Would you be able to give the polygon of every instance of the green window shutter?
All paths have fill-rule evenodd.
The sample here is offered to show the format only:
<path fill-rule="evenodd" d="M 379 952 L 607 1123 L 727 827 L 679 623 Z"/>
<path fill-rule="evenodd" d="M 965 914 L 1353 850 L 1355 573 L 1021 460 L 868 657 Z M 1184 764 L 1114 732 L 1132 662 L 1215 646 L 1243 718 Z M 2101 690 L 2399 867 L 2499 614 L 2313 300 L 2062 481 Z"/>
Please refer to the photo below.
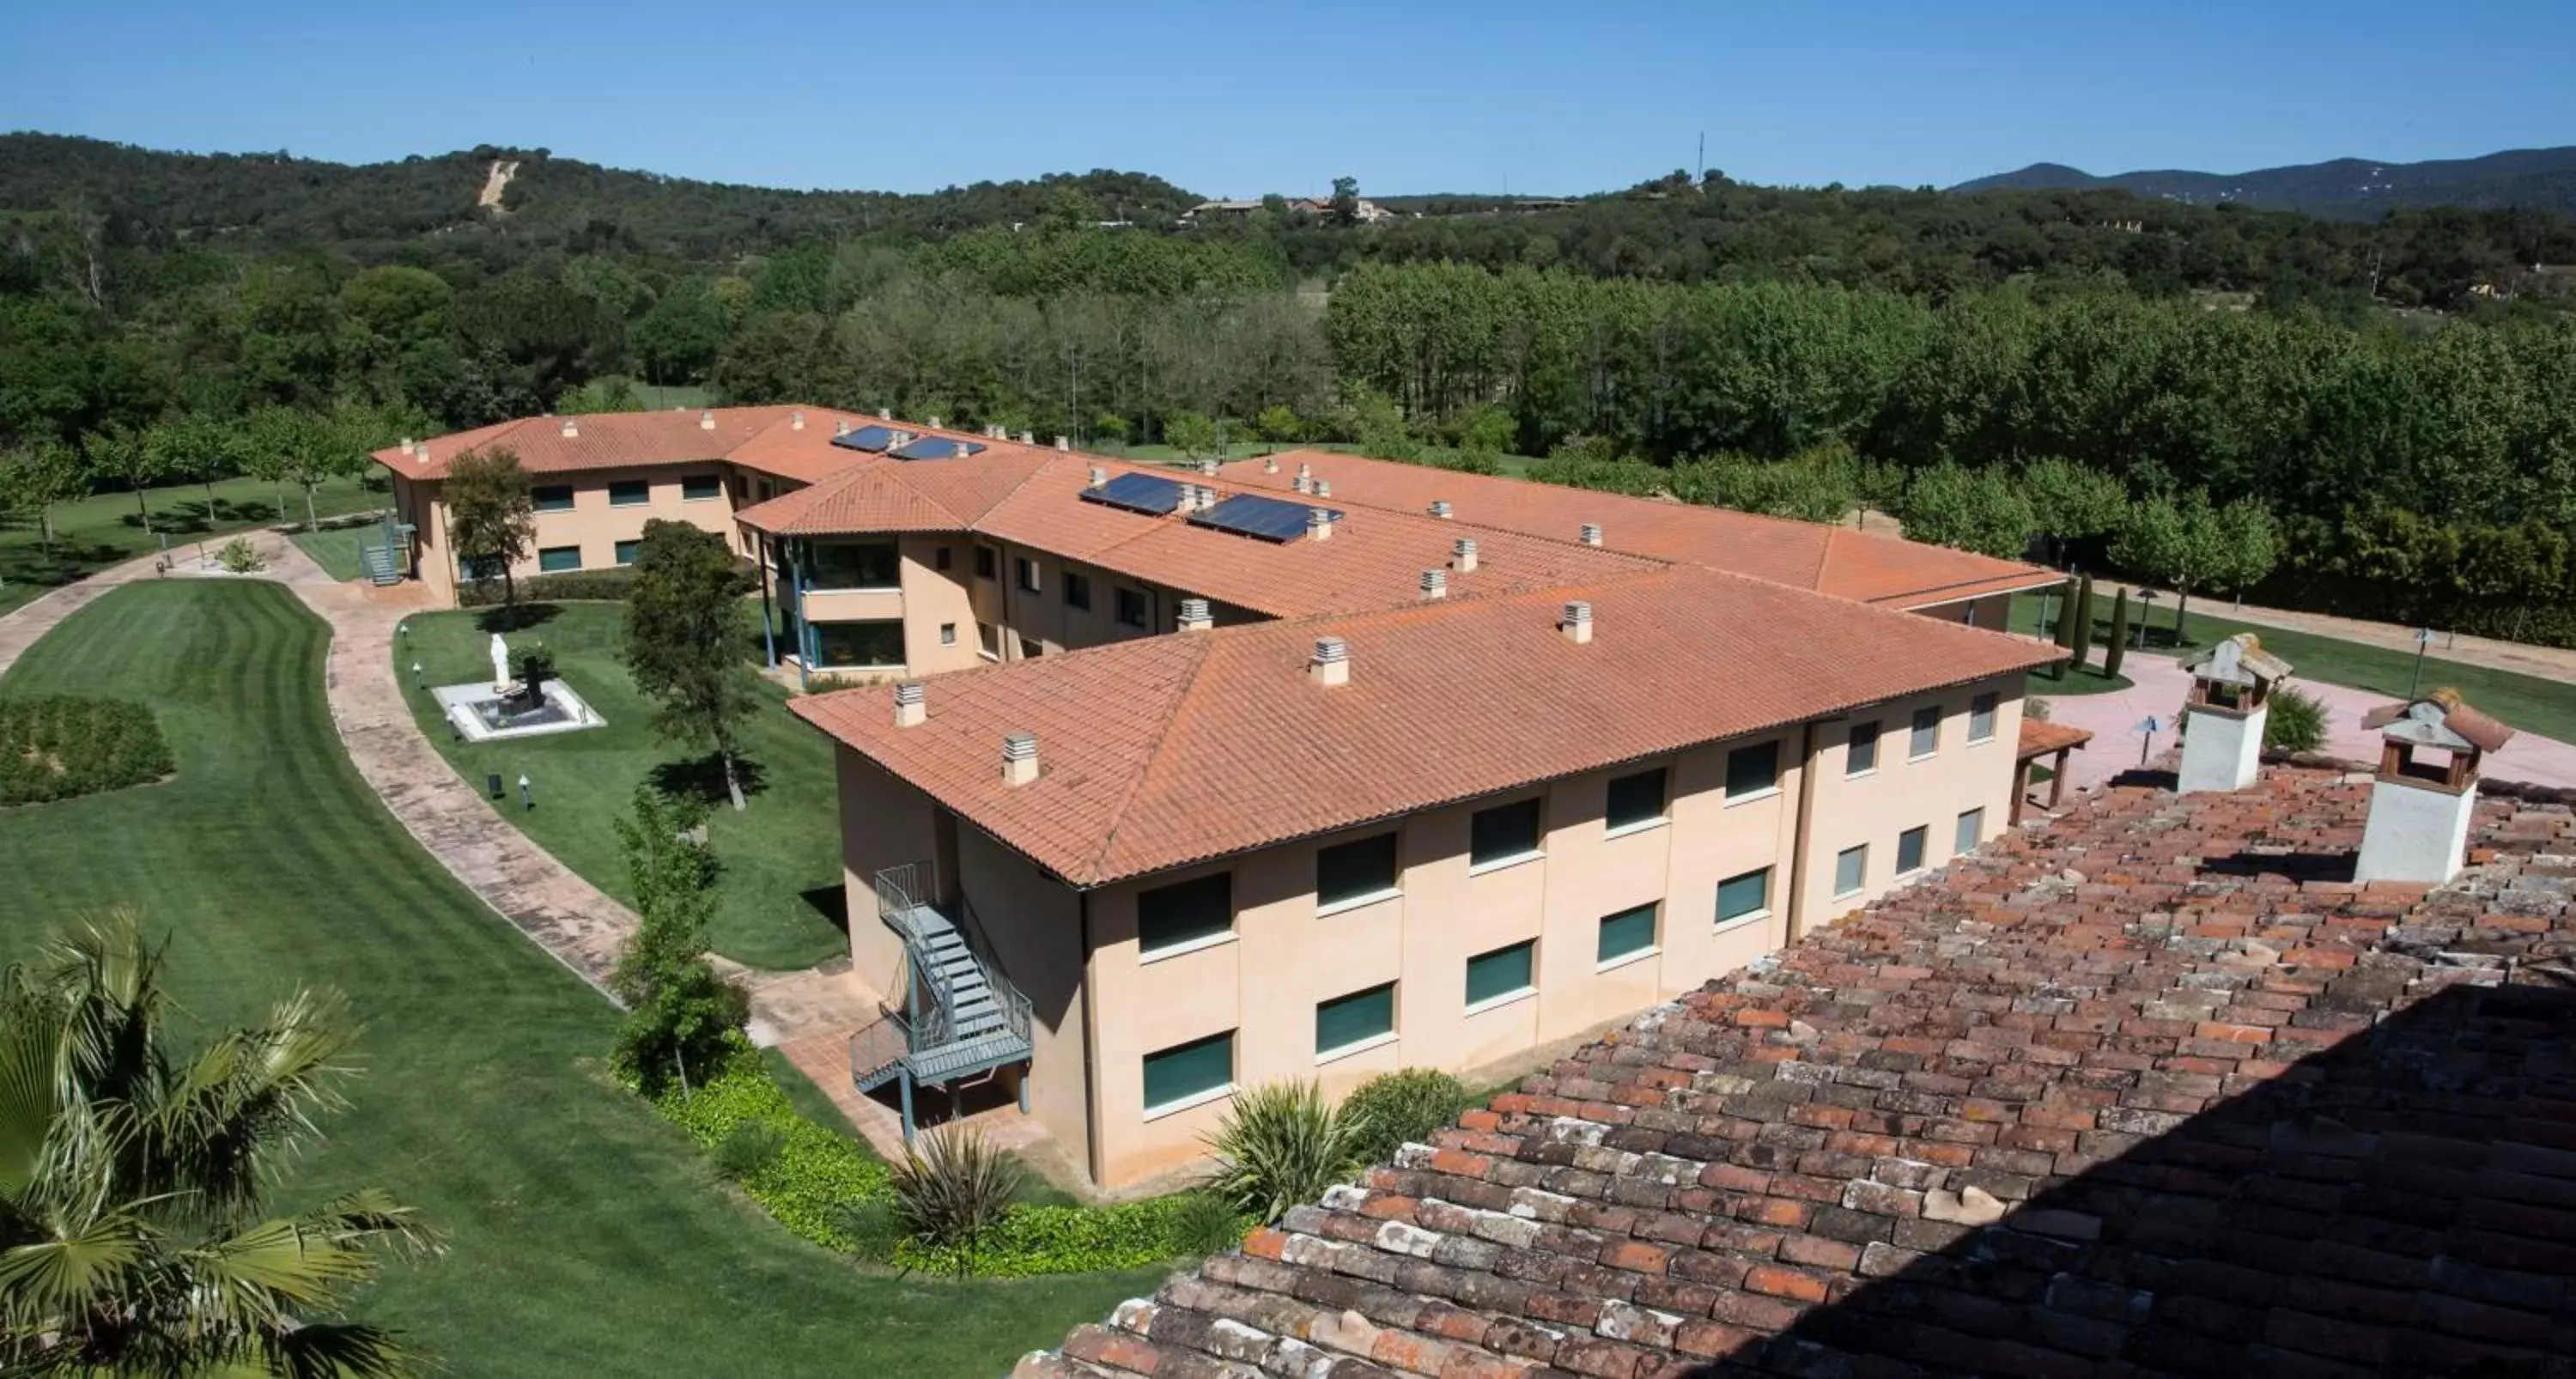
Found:
<path fill-rule="evenodd" d="M 1733 750 L 1728 754 L 1726 794 L 1729 799 L 1741 798 L 1775 788 L 1777 784 L 1779 743 L 1776 740 Z"/>
<path fill-rule="evenodd" d="M 1657 905 L 1647 904 L 1604 917 L 1600 922 L 1596 960 L 1606 962 L 1651 948 L 1656 942 Z"/>
<path fill-rule="evenodd" d="M 1667 804 L 1667 772 L 1664 767 L 1616 778 L 1608 782 L 1606 827 L 1616 829 L 1664 818 Z"/>
<path fill-rule="evenodd" d="M 1323 1002 L 1316 1006 L 1316 1050 L 1322 1054 L 1392 1033 L 1395 1026 L 1395 984 L 1390 983 Z"/>
<path fill-rule="evenodd" d="M 1317 901 L 1320 907 L 1396 888 L 1398 873 L 1398 834 L 1392 832 L 1317 850 Z"/>
<path fill-rule="evenodd" d="M 1922 869 L 1925 864 L 1929 826 L 1918 826 L 1901 832 L 1898 842 L 1896 872 L 1902 875 Z"/>
<path fill-rule="evenodd" d="M 531 495 L 535 509 L 541 512 L 568 511 L 575 507 L 574 488 L 569 485 L 546 485 L 532 488 Z"/>
<path fill-rule="evenodd" d="M 650 501 L 650 482 L 640 481 L 616 481 L 609 486 L 610 504 L 614 506 L 644 505 Z"/>
<path fill-rule="evenodd" d="M 1725 879 L 1718 886 L 1716 920 L 1722 925 L 1768 909 L 1768 895 L 1771 872 L 1768 867 Z"/>
<path fill-rule="evenodd" d="M 1541 835 L 1541 800 L 1534 798 L 1477 812 L 1471 818 L 1471 866 L 1532 853 L 1538 849 Z"/>
<path fill-rule="evenodd" d="M 1534 941 L 1526 941 L 1469 958 L 1466 967 L 1466 1002 L 1471 1006 L 1487 1000 L 1532 988 L 1534 984 Z"/>
<path fill-rule="evenodd" d="M 620 566 L 633 565 L 640 550 L 641 539 L 630 539 L 616 542 L 614 555 L 615 563 Z"/>
<path fill-rule="evenodd" d="M 1179 1102 L 1228 1086 L 1233 1080 L 1233 1031 L 1148 1054 L 1143 1059 L 1144 1104 L 1147 1110 Z"/>
<path fill-rule="evenodd" d="M 1141 954 L 1146 955 L 1229 931 L 1233 922 L 1230 872 L 1222 872 L 1178 884 L 1141 892 L 1138 897 L 1138 931 Z"/>
<path fill-rule="evenodd" d="M 682 479 L 682 498 L 689 501 L 710 500 L 721 496 L 722 482 L 718 476 L 693 476 Z"/>
<path fill-rule="evenodd" d="M 1982 807 L 1963 812 L 1958 816 L 1954 841 L 1954 853 L 1963 854 L 1973 852 L 1979 845 L 1982 839 L 1983 817 Z"/>

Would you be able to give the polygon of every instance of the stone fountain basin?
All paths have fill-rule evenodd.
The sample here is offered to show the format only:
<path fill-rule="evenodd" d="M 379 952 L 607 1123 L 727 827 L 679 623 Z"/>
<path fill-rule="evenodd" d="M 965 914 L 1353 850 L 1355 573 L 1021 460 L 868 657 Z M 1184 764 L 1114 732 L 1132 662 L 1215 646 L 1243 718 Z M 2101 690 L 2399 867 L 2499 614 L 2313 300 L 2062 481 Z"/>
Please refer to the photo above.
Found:
<path fill-rule="evenodd" d="M 480 683 L 439 686 L 432 692 L 449 721 L 468 742 L 502 740 L 578 731 L 606 726 L 606 721 L 564 681 L 552 678 L 542 681 L 537 694 L 542 703 L 526 706 L 512 706 L 490 685 Z"/>

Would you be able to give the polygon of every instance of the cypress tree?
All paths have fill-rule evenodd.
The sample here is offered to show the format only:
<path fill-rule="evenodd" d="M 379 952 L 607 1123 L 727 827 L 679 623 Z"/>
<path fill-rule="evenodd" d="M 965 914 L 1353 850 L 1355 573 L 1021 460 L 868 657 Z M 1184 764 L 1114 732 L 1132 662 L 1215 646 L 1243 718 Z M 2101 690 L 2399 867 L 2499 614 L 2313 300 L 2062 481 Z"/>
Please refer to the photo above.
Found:
<path fill-rule="evenodd" d="M 2082 577 L 2070 616 L 2071 627 L 2068 648 L 2071 653 L 2072 665 L 2079 668 L 2087 664 L 2093 638 L 2092 610 L 2093 606 L 2093 583 L 2090 574 Z"/>
<path fill-rule="evenodd" d="M 2105 650 L 2103 673 L 2106 678 L 2115 678 L 2119 675 L 2130 634 L 2131 605 L 2128 590 L 2124 587 L 2116 593 L 2108 645 Z"/>
<path fill-rule="evenodd" d="M 2070 576 L 2056 598 L 2056 617 L 2053 632 L 2055 643 L 2062 648 L 2071 648 L 2073 620 L 2077 595 L 2077 581 Z M 2068 672 L 2067 663 L 2061 662 L 2048 667 L 2052 679 L 2063 679 Z"/>

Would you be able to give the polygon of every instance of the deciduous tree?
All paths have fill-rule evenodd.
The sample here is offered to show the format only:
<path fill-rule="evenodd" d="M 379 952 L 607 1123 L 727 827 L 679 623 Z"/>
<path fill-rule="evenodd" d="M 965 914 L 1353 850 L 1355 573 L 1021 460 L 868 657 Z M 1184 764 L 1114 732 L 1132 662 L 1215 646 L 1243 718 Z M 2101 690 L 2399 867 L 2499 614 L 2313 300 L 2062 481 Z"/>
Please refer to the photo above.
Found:
<path fill-rule="evenodd" d="M 638 786 L 630 816 L 613 821 L 636 901 L 639 924 L 621 948 L 610 986 L 628 1006 L 616 1039 L 615 1063 L 651 1092 L 675 1076 L 686 1086 L 721 1059 L 728 1038 L 745 1025 L 749 1006 L 743 989 L 723 979 L 706 959 L 706 931 L 713 914 L 717 861 L 704 840 L 707 810 L 702 802 Z"/>
<path fill-rule="evenodd" d="M 624 656 L 638 689 L 658 703 L 654 727 L 671 741 L 711 747 L 720 758 L 730 802 L 737 811 L 746 806 L 737 770 L 738 736 L 759 704 L 758 678 L 745 657 L 752 638 L 752 618 L 743 597 L 750 582 L 723 538 L 689 523 L 648 520 L 633 568 L 635 581 L 627 602 Z"/>
<path fill-rule="evenodd" d="M 452 546 L 466 577 L 485 577 L 496 566 L 505 584 L 505 622 L 517 622 L 514 565 L 526 559 L 535 539 L 534 504 L 530 481 L 514 450 L 499 448 L 463 453 L 452 462 L 442 488 Z"/>

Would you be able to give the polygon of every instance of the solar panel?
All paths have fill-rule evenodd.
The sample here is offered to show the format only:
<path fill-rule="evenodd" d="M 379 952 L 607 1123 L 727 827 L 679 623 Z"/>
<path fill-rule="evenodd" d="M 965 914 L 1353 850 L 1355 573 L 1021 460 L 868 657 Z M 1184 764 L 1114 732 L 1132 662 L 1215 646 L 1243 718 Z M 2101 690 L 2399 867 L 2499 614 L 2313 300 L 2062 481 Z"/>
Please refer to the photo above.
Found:
<path fill-rule="evenodd" d="M 1276 542 L 1287 542 L 1306 535 L 1311 513 L 1320 510 L 1303 504 L 1249 494 L 1237 494 L 1188 519 L 1193 524 Z M 1342 516 L 1338 511 L 1325 510 L 1336 521 Z"/>
<path fill-rule="evenodd" d="M 968 457 L 988 448 L 979 443 L 942 437 L 930 436 L 920 438 L 887 452 L 893 457 L 902 460 L 939 460 Z"/>
<path fill-rule="evenodd" d="M 834 437 L 831 443 L 836 446 L 869 453 L 885 452 L 895 435 L 893 428 L 879 425 L 868 425 Z"/>
<path fill-rule="evenodd" d="M 1183 485 L 1173 479 L 1133 472 L 1118 475 L 1097 488 L 1087 488 L 1080 493 L 1081 499 L 1119 509 L 1154 516 L 1167 515 L 1178 509 L 1182 501 Z"/>

